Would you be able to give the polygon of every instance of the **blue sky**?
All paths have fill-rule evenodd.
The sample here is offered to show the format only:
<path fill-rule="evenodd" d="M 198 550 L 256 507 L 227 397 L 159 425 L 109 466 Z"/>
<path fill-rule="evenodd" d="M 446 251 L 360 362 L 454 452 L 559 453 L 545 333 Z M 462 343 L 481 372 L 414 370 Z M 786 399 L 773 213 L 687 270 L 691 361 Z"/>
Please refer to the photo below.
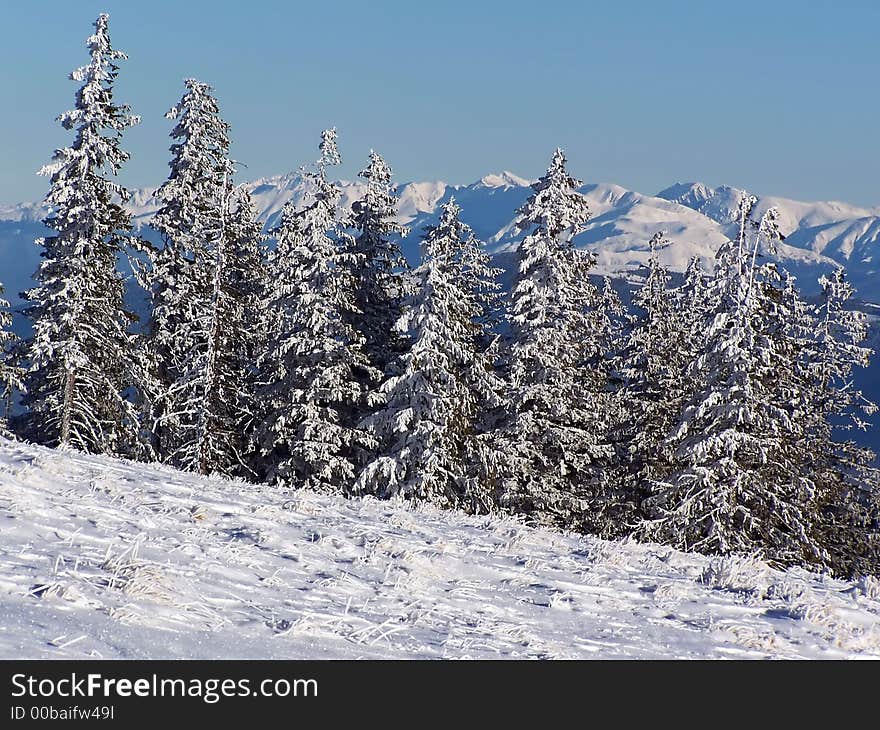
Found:
<path fill-rule="evenodd" d="M 110 12 L 112 42 L 131 56 L 122 68 L 116 94 L 144 119 L 127 134 L 125 146 L 133 155 L 121 178 L 129 186 L 158 185 L 166 176 L 170 124 L 162 115 L 180 97 L 183 77 L 193 76 L 214 85 L 225 117 L 233 125 L 234 157 L 247 164 L 241 179 L 286 172 L 314 158 L 321 128 L 336 124 L 345 162 L 340 176 L 353 177 L 373 146 L 390 161 L 399 180 L 439 179 L 462 184 L 503 168 L 532 177 L 542 172 L 555 145 L 566 148 L 573 172 L 588 182 L 614 182 L 649 194 L 683 179 L 746 187 L 760 193 L 880 205 L 880 96 L 876 36 L 880 21 L 880 3 L 855 1 L 624 2 L 483 0 L 318 2 L 254 0 L 244 2 L 44 0 L 36 4 L 5 0 L 0 33 L 0 91 L 5 102 L 0 127 L 0 202 L 41 198 L 48 184 L 34 173 L 69 136 L 53 119 L 71 105 L 75 88 L 66 73 L 87 60 L 84 42 L 99 11 Z"/>

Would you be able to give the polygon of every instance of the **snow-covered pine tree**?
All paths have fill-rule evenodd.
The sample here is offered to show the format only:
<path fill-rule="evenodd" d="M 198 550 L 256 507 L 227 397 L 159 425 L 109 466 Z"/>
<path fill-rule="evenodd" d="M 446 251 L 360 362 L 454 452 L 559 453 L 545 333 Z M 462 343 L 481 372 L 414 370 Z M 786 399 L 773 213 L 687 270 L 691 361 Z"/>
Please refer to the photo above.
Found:
<path fill-rule="evenodd" d="M 880 574 L 880 483 L 872 452 L 848 438 L 838 439 L 837 435 L 868 428 L 867 419 L 878 410 L 853 383 L 853 369 L 868 366 L 871 350 L 863 345 L 867 332 L 866 314 L 852 307 L 853 288 L 846 279 L 843 269 L 837 269 L 829 276 L 822 277 L 823 299 L 818 311 L 793 333 L 808 397 L 805 406 L 811 425 L 802 444 L 804 454 L 803 469 L 816 486 L 819 517 L 823 543 L 828 555 L 827 566 L 836 574 L 846 576 Z"/>
<path fill-rule="evenodd" d="M 245 241 L 256 234 L 250 202 L 236 194 L 233 182 L 235 167 L 229 156 L 229 125 L 222 119 L 211 86 L 189 78 L 181 101 L 165 115 L 175 120 L 169 178 L 156 194 L 163 203 L 152 224 L 163 235 L 164 247 L 154 253 L 149 279 L 153 302 L 149 347 L 155 368 L 153 381 L 145 390 L 149 404 L 160 458 L 182 469 L 228 475 L 241 474 L 244 468 L 242 429 L 241 390 L 250 369 L 247 343 L 253 334 L 254 294 L 241 287 L 242 272 L 255 244 Z"/>
<path fill-rule="evenodd" d="M 239 453 L 246 455 L 241 476 L 252 479 L 258 476 L 258 465 L 252 462 L 255 455 L 250 452 L 254 430 L 261 412 L 257 391 L 258 374 L 257 359 L 264 350 L 268 341 L 266 325 L 266 297 L 268 290 L 268 256 L 261 224 L 249 190 L 243 185 L 236 189 L 229 219 L 230 256 L 227 277 L 230 296 L 234 305 L 232 309 L 233 320 L 231 328 L 236 334 L 229 352 L 223 356 L 230 360 L 231 369 L 237 373 L 232 383 L 237 382 L 236 404 L 239 427 Z"/>
<path fill-rule="evenodd" d="M 491 266 L 491 258 L 480 241 L 469 228 L 461 252 L 462 290 L 468 293 L 473 310 L 473 360 L 463 371 L 475 404 L 475 413 L 471 425 L 472 432 L 465 442 L 464 466 L 462 470 L 465 495 L 462 506 L 470 511 L 479 512 L 496 511 L 500 493 L 499 489 L 507 460 L 502 452 L 506 446 L 503 436 L 503 429 L 507 416 L 507 401 L 508 389 L 502 361 L 503 347 L 499 331 L 506 304 L 502 295 L 499 279 L 504 270 Z"/>
<path fill-rule="evenodd" d="M 873 465 L 874 454 L 850 440 L 838 440 L 837 435 L 868 427 L 866 421 L 877 409 L 851 381 L 854 368 L 867 366 L 871 350 L 861 345 L 867 333 L 865 314 L 851 308 L 850 300 L 854 292 L 841 268 L 821 279 L 824 297 L 818 309 L 804 301 L 796 288 L 794 277 L 782 271 L 780 287 L 772 291 L 768 310 L 769 334 L 786 354 L 789 365 L 776 374 L 776 390 L 796 413 L 800 427 L 789 437 L 788 450 L 795 454 L 799 478 L 809 487 L 811 528 L 821 549 L 820 565 L 838 575 L 849 577 L 877 573 L 880 568 L 880 492 L 878 488 L 878 470 Z"/>
<path fill-rule="evenodd" d="M 177 121 L 170 134 L 172 141 L 169 179 L 157 190 L 156 197 L 162 204 L 151 224 L 163 238 L 163 247 L 152 252 L 151 267 L 147 279 L 152 298 L 152 313 L 147 348 L 154 366 L 154 379 L 144 390 L 150 412 L 156 453 L 163 460 L 181 467 L 188 460 L 177 452 L 191 439 L 186 433 L 193 428 L 197 414 L 186 407 L 184 394 L 177 386 L 191 364 L 188 359 L 194 338 L 198 338 L 195 323 L 210 291 L 209 240 L 209 230 L 216 235 L 220 199 L 227 195 L 231 181 L 229 161 L 229 126 L 220 118 L 218 105 L 209 86 L 194 79 L 185 79 L 186 90 L 180 102 L 165 117 Z"/>
<path fill-rule="evenodd" d="M 674 316 L 678 323 L 677 327 L 682 331 L 684 338 L 684 347 L 691 361 L 704 343 L 709 304 L 707 298 L 708 294 L 709 278 L 699 257 L 694 256 L 689 261 L 685 270 L 682 284 L 672 291 L 672 301 Z"/>
<path fill-rule="evenodd" d="M 797 349 L 790 338 L 779 335 L 792 313 L 777 266 L 758 262 L 759 248 L 778 239 L 774 208 L 763 216 L 755 234 L 750 216 L 755 199 L 744 196 L 739 207 L 739 236 L 721 247 L 707 295 L 711 307 L 705 347 L 688 374 L 700 385 L 669 438 L 673 462 L 671 473 L 654 483 L 652 496 L 645 502 L 653 518 L 644 524 L 642 534 L 681 549 L 724 554 L 735 552 L 756 553 L 777 564 L 823 563 L 826 554 L 816 527 L 815 485 L 802 470 L 802 445 L 808 424 L 803 408 L 808 399 L 796 379 Z"/>
<path fill-rule="evenodd" d="M 616 523 L 623 530 L 641 517 L 640 506 L 649 493 L 651 480 L 666 472 L 668 461 L 666 438 L 683 409 L 684 399 L 688 396 L 686 371 L 694 355 L 690 339 L 691 325 L 684 317 L 691 311 L 676 306 L 684 303 L 682 295 L 671 287 L 671 277 L 667 268 L 660 263 L 658 251 L 670 244 L 661 231 L 649 241 L 650 252 L 642 283 L 632 298 L 637 313 L 632 317 L 628 334 L 620 356 L 617 372 L 620 382 L 616 395 L 619 409 L 623 417 L 616 431 L 618 458 L 615 477 L 617 496 L 608 507 L 618 513 Z M 692 275 L 699 269 L 690 269 L 688 274 Z"/>
<path fill-rule="evenodd" d="M 819 278 L 823 293 L 822 303 L 815 318 L 819 325 L 813 330 L 815 342 L 810 351 L 810 372 L 821 387 L 821 397 L 814 402 L 825 415 L 839 419 L 836 427 L 845 433 L 854 430 L 865 430 L 870 424 L 865 419 L 875 414 L 878 408 L 852 383 L 852 376 L 855 369 L 869 366 L 872 350 L 863 344 L 868 334 L 868 322 L 865 313 L 852 307 L 852 301 L 855 291 L 847 279 L 844 269 L 838 268 L 831 275 Z"/>
<path fill-rule="evenodd" d="M 38 241 L 43 248 L 41 264 L 34 277 L 39 284 L 25 295 L 30 303 L 26 311 L 33 323 L 33 335 L 27 343 L 28 370 L 25 377 L 27 416 L 20 422 L 20 431 L 26 438 L 49 445 L 64 445 L 91 452 L 122 453 L 129 451 L 136 432 L 136 411 L 124 396 L 134 379 L 132 338 L 127 329 L 135 316 L 124 309 L 124 279 L 117 269 L 117 259 L 130 237 L 130 218 L 121 205 L 129 198 L 126 190 L 112 180 L 129 156 L 119 145 L 123 131 L 138 122 L 126 106 L 115 103 L 113 93 L 119 62 L 127 56 L 111 46 L 106 13 L 95 21 L 95 32 L 87 41 L 91 62 L 71 73 L 71 79 L 82 83 L 76 95 L 75 108 L 58 117 L 63 127 L 76 133 L 72 146 L 57 150 L 52 162 L 40 171 L 52 179 L 45 203 L 51 212 L 43 222 L 56 233 Z"/>
<path fill-rule="evenodd" d="M 355 477 L 355 464 L 371 443 L 368 434 L 357 427 L 356 420 L 366 398 L 364 383 L 375 381 L 379 376 L 365 356 L 363 337 L 350 323 L 355 310 L 352 253 L 353 243 L 336 211 L 342 191 L 327 178 L 327 167 L 339 163 L 335 128 L 323 132 L 317 170 L 304 173 L 310 187 L 306 204 L 298 210 L 292 200 L 284 207 L 278 228 L 273 232 L 278 244 L 270 256 L 266 315 L 268 343 L 258 360 L 259 376 L 258 398 L 263 408 L 254 436 L 255 448 L 263 455 L 263 477 L 272 482 L 290 483 L 327 492 L 349 491 Z"/>
<path fill-rule="evenodd" d="M 15 392 L 22 390 L 22 370 L 18 363 L 18 352 L 19 340 L 11 329 L 12 319 L 9 302 L 0 296 L 0 399 L 0 434 L 8 434 L 7 424 L 12 402 Z M 0 295 L 4 292 L 2 283 L 0 283 Z"/>
<path fill-rule="evenodd" d="M 352 256 L 356 312 L 351 322 L 365 340 L 366 352 L 373 366 L 383 373 L 391 361 L 405 349 L 406 341 L 394 327 L 402 314 L 403 301 L 411 289 L 407 264 L 400 250 L 399 239 L 407 233 L 407 229 L 396 222 L 397 200 L 392 182 L 392 170 L 378 153 L 371 151 L 368 166 L 358 174 L 367 182 L 364 196 L 352 204 L 352 222 L 355 242 Z"/>
<path fill-rule="evenodd" d="M 194 454 L 200 473 L 218 473 L 252 478 L 256 475 L 248 460 L 248 429 L 257 410 L 256 397 L 253 387 L 255 372 L 254 358 L 263 341 L 262 299 L 265 286 L 261 228 L 250 196 L 245 187 L 231 190 L 227 205 L 222 209 L 221 234 L 216 240 L 213 255 L 213 280 L 209 308 L 203 316 L 203 330 L 209 335 L 203 347 L 193 348 L 194 363 L 204 363 L 191 383 L 200 382 L 203 390 Z"/>
<path fill-rule="evenodd" d="M 577 189 L 581 183 L 568 175 L 564 153 L 557 148 L 546 174 L 532 186 L 533 194 L 519 211 L 518 229 L 530 231 L 518 248 L 519 266 L 509 305 L 511 340 L 509 363 L 511 416 L 503 439 L 509 444 L 507 474 L 501 489 L 501 505 L 512 511 L 528 514 L 537 521 L 591 531 L 600 529 L 592 521 L 596 500 L 604 488 L 601 466 L 612 455 L 606 436 L 611 418 L 602 374 L 595 366 L 606 357 L 599 344 L 609 339 L 602 326 L 609 312 L 601 293 L 588 277 L 595 257 L 573 247 L 573 239 L 590 217 L 587 202 Z"/>
<path fill-rule="evenodd" d="M 473 511 L 489 511 L 493 500 L 472 461 L 483 447 L 477 442 L 484 411 L 497 405 L 501 388 L 493 368 L 491 349 L 487 350 L 489 309 L 496 291 L 498 270 L 492 268 L 472 230 L 460 220 L 460 208 L 452 198 L 442 206 L 439 222 L 424 229 L 422 264 L 412 273 L 417 286 L 396 326 L 409 336 L 411 344 L 379 391 L 385 402 L 366 422 L 379 441 L 379 455 L 359 475 L 355 490 L 385 498 L 396 496 L 446 507 L 461 507 Z"/>

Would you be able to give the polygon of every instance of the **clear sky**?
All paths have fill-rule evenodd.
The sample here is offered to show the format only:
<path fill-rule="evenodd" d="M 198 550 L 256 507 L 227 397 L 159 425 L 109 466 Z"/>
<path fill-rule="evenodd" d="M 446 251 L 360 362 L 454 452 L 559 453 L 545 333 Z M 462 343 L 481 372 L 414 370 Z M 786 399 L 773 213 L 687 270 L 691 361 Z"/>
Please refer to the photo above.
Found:
<path fill-rule="evenodd" d="M 128 53 L 117 86 L 117 99 L 129 103 L 144 121 L 126 134 L 125 146 L 133 155 L 121 178 L 129 186 L 157 185 L 166 177 L 170 124 L 162 115 L 181 95 L 183 78 L 193 76 L 214 85 L 225 117 L 232 125 L 235 158 L 247 164 L 241 179 L 287 172 L 314 158 L 321 128 L 337 125 L 344 162 L 341 177 L 354 176 L 373 146 L 388 159 L 400 181 L 434 179 L 463 184 L 502 168 L 530 178 L 542 172 L 555 145 L 565 147 L 574 173 L 588 182 L 613 182 L 650 194 L 676 181 L 698 180 L 802 199 L 835 199 L 880 206 L 880 63 L 877 44 L 880 6 L 875 0 L 744 0 L 734 1 L 560 0 L 335 0 L 328 2 L 293 0 L 102 0 L 0 0 L 0 202 L 39 199 L 48 185 L 34 173 L 69 136 L 53 119 L 72 104 L 75 87 L 66 74 L 87 60 L 84 42 L 99 11 L 109 11 L 113 45 Z"/>

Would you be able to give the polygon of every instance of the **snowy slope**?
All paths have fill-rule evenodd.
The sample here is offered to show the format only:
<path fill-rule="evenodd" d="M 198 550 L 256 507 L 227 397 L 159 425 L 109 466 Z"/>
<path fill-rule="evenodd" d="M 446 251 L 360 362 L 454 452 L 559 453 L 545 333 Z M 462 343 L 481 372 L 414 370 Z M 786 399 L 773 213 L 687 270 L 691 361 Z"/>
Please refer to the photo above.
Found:
<path fill-rule="evenodd" d="M 708 559 L 653 546 L 609 542 L 530 529 L 510 520 L 479 518 L 373 500 L 353 501 L 188 475 L 166 469 L 0 441 L 0 655 L 4 657 L 206 658 L 213 657 L 315 658 L 763 658 L 880 658 L 880 581 L 870 578 L 853 585 L 798 571 L 781 573 L 755 561 Z"/>

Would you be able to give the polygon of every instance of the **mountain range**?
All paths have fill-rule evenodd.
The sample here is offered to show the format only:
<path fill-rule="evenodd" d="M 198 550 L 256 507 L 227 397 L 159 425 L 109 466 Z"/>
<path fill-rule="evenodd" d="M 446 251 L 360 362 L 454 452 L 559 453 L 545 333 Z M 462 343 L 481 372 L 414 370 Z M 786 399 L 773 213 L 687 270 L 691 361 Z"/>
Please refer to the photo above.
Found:
<path fill-rule="evenodd" d="M 662 230 L 671 243 L 659 252 L 662 261 L 673 271 L 682 272 L 691 256 L 698 256 L 710 267 L 716 248 L 735 233 L 737 204 L 744 191 L 728 186 L 711 187 L 699 182 L 677 183 L 651 196 L 608 183 L 584 184 L 580 189 L 588 200 L 593 216 L 575 244 L 597 254 L 596 273 L 630 279 L 648 259 L 650 237 Z M 865 208 L 841 202 L 805 202 L 770 196 L 757 196 L 756 213 L 760 215 L 771 206 L 777 207 L 781 232 L 785 237 L 775 255 L 795 276 L 807 297 L 819 293 L 818 277 L 837 266 L 844 265 L 857 292 L 858 305 L 872 316 L 871 345 L 880 352 L 880 256 L 880 207 Z M 462 217 L 508 272 L 519 237 L 515 227 L 516 211 L 530 195 L 530 181 L 507 171 L 488 175 L 469 185 L 454 185 L 441 182 L 410 182 L 399 185 L 399 220 L 410 229 L 403 241 L 404 253 L 411 262 L 418 260 L 421 229 L 437 220 L 440 206 L 453 196 L 462 208 Z M 17 294 L 28 287 L 39 260 L 39 247 L 32 242 L 47 231 L 40 222 L 47 212 L 40 203 L 0 205 L 0 279 L 15 310 L 23 304 Z M 256 179 L 247 184 L 266 230 L 273 228 L 286 202 L 302 200 L 308 188 L 300 173 L 292 173 Z M 149 223 L 158 206 L 154 187 L 135 190 L 128 205 L 136 225 L 148 235 Z M 880 399 L 880 358 L 876 358 L 871 368 L 858 376 L 859 383 L 875 401 Z M 348 207 L 363 194 L 365 182 L 341 181 L 341 207 Z M 20 333 L 26 330 L 26 322 L 18 315 L 15 326 Z M 866 440 L 880 448 L 880 433 Z"/>
<path fill-rule="evenodd" d="M 635 271 L 647 260 L 649 238 L 663 230 L 671 243 L 659 255 L 673 271 L 683 271 L 690 256 L 699 256 L 709 264 L 717 247 L 735 232 L 736 206 L 743 191 L 729 186 L 712 187 L 696 183 L 677 183 L 651 196 L 608 183 L 586 184 L 580 188 L 590 204 L 592 220 L 576 240 L 577 245 L 596 252 L 598 273 L 619 276 Z M 758 196 L 757 214 L 776 206 L 784 239 L 776 255 L 799 277 L 801 287 L 808 293 L 816 291 L 816 276 L 838 264 L 845 266 L 863 301 L 880 302 L 876 249 L 880 240 L 880 207 L 864 208 L 841 202 L 805 202 L 770 196 Z M 440 206 L 453 196 L 462 207 L 462 217 L 493 253 L 500 254 L 514 250 L 519 237 L 513 225 L 517 209 L 530 194 L 530 181 L 507 171 L 488 175 L 470 185 L 453 185 L 442 182 L 410 182 L 399 185 L 399 220 L 411 230 L 404 241 L 404 251 L 411 260 L 417 259 L 421 228 L 436 221 Z M 0 206 L 0 277 L 11 296 L 26 285 L 39 253 L 31 240 L 43 232 L 40 222 L 47 212 L 38 202 Z M 281 209 L 291 199 L 302 200 L 308 186 L 297 172 L 258 179 L 247 184 L 267 231 L 277 222 Z M 146 226 L 158 207 L 154 187 L 134 190 L 129 206 L 138 227 Z M 347 207 L 363 193 L 363 182 L 341 181 L 341 207 Z"/>

